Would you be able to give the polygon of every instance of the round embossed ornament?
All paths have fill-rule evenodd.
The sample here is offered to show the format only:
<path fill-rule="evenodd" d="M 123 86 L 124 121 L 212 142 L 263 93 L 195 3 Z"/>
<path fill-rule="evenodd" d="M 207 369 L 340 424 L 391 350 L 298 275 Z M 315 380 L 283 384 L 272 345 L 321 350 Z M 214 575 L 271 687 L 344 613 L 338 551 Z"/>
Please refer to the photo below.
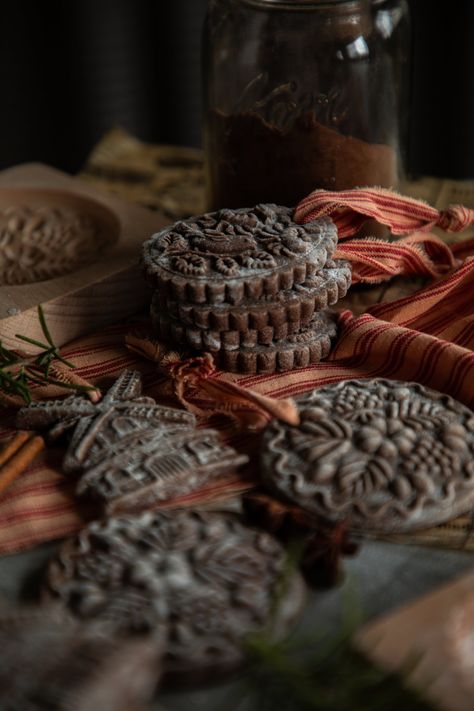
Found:
<path fill-rule="evenodd" d="M 257 300 L 264 296 L 273 296 L 314 276 L 333 255 L 337 242 L 337 229 L 328 217 L 302 225 L 292 222 L 292 209 L 269 204 L 257 206 L 251 209 L 227 210 L 207 214 L 179 222 L 155 235 L 144 244 L 142 259 L 147 279 L 168 298 L 183 302 L 216 304 L 225 302 L 236 305 L 248 299 Z"/>
<path fill-rule="evenodd" d="M 156 335 L 167 340 L 187 344 L 200 350 L 233 350 L 242 345 L 252 347 L 258 344 L 271 344 L 277 340 L 282 340 L 308 326 L 315 313 L 335 304 L 346 295 L 351 283 L 351 268 L 348 262 L 338 260 L 328 262 L 325 267 L 311 279 L 288 290 L 282 291 L 274 298 L 245 302 L 237 306 L 226 304 L 202 305 L 168 300 L 159 292 L 155 292 L 151 306 L 151 315 Z"/>
<path fill-rule="evenodd" d="M 67 541 L 49 570 L 46 585 L 46 598 L 59 600 L 77 617 L 105 625 L 107 629 L 153 634 L 154 629 L 168 628 L 164 660 L 166 675 L 200 680 L 212 674 L 231 671 L 244 661 L 243 642 L 246 636 L 275 623 L 275 633 L 285 633 L 303 605 L 305 587 L 298 572 L 288 577 L 285 552 L 277 541 L 266 533 L 245 527 L 236 515 L 177 511 L 169 514 L 147 513 L 137 517 L 109 519 L 92 523 L 74 538 Z"/>
<path fill-rule="evenodd" d="M 268 344 L 263 344 L 248 342 L 234 349 L 214 351 L 210 348 L 208 349 L 214 357 L 217 364 L 224 370 L 249 374 L 282 372 L 290 370 L 296 367 L 305 367 L 318 363 L 330 354 L 332 340 L 337 336 L 337 314 L 327 311 L 316 312 L 308 326 L 288 335 L 285 339 L 274 341 Z"/>
<path fill-rule="evenodd" d="M 364 381 L 347 381 L 308 393 L 298 400 L 301 422 L 296 428 L 274 420 L 265 433 L 262 455 L 262 470 L 265 483 L 278 494 L 329 521 L 346 520 L 352 528 L 384 532 L 400 532 L 429 527 L 450 519 L 470 509 L 474 503 L 474 412 L 447 395 L 430 390 L 418 384 L 376 379 Z"/>

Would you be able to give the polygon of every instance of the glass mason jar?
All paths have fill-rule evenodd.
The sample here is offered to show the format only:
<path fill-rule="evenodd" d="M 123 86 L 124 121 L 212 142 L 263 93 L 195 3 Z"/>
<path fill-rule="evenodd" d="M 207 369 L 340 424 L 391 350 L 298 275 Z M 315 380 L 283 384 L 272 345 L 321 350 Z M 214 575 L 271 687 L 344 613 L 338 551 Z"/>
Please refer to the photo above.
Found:
<path fill-rule="evenodd" d="M 404 1 L 394 0 L 209 0 L 203 43 L 204 80 L 204 140 L 206 159 L 207 202 L 209 209 L 250 206 L 262 202 L 272 202 L 292 206 L 316 188 L 338 190 L 367 185 L 397 187 L 401 173 L 401 92 L 399 62 L 408 56 L 408 32 L 387 29 L 387 16 L 396 4 L 407 14 Z"/>
<path fill-rule="evenodd" d="M 382 40 L 387 71 L 391 75 L 395 90 L 396 105 L 395 109 L 398 119 L 400 166 L 400 177 L 405 177 L 408 158 L 409 125 L 410 117 L 409 110 L 411 86 L 411 20 L 408 0 L 372 0 L 373 12 L 375 28 Z"/>

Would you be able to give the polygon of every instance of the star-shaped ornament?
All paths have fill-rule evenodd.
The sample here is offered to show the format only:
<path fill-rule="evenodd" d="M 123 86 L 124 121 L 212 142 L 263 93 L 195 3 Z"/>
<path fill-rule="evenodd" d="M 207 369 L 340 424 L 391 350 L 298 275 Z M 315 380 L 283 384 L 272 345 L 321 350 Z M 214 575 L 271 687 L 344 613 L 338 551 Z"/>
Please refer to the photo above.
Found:
<path fill-rule="evenodd" d="M 125 371 L 97 404 L 82 396 L 72 396 L 64 400 L 32 404 L 18 412 L 17 425 L 22 429 L 49 429 L 49 438 L 54 440 L 72 429 L 72 433 L 62 466 L 65 473 L 79 476 L 76 494 L 90 496 L 103 504 L 107 514 L 143 511 L 169 499 L 195 491 L 212 480 L 234 472 L 249 459 L 222 442 L 218 432 L 212 429 L 197 429 L 195 416 L 185 411 L 159 405 L 151 398 L 142 396 L 141 375 L 137 372 Z"/>
<path fill-rule="evenodd" d="M 187 430 L 195 427 L 196 423 L 195 417 L 186 411 L 160 406 L 151 398 L 142 396 L 142 382 L 140 373 L 133 371 L 124 371 L 107 393 L 99 402 L 93 403 L 84 396 L 74 395 L 62 400 L 43 402 L 35 402 L 19 411 L 16 425 L 21 429 L 49 429 L 48 440 L 53 441 L 72 429 L 73 431 L 68 450 L 63 462 L 63 468 L 66 473 L 78 473 L 87 469 L 100 459 L 104 452 L 113 457 L 116 447 L 120 449 L 133 442 L 139 432 L 156 428 L 161 429 L 166 428 L 167 432 Z"/>

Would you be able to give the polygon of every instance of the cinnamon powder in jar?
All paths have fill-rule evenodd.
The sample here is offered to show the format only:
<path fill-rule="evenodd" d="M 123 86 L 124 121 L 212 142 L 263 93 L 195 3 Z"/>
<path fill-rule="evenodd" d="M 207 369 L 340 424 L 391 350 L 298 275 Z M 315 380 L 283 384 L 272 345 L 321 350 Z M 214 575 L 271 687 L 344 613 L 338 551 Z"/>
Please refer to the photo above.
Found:
<path fill-rule="evenodd" d="M 358 186 L 375 185 L 383 187 L 396 187 L 398 179 L 398 165 L 397 152 L 388 145 L 366 142 L 358 138 L 343 134 L 319 122 L 314 112 L 309 111 L 298 116 L 289 128 L 283 129 L 268 123 L 257 113 L 250 111 L 228 115 L 215 109 L 208 117 L 208 136 L 213 162 L 208 164 L 208 183 L 211 200 L 210 208 L 215 210 L 224 207 L 233 208 L 267 202 L 293 206 L 316 188 L 343 190 Z"/>
<path fill-rule="evenodd" d="M 373 4 L 374 0 L 213 0 L 209 4 L 203 41 L 204 139 L 206 164 L 207 204 L 210 209 L 247 207 L 264 201 L 293 206 L 317 188 L 340 190 L 363 186 L 397 187 L 402 170 L 399 114 L 400 100 L 398 63 L 400 52 L 384 34 L 388 10 L 386 1 Z M 395 11 L 388 16 L 394 21 Z"/>

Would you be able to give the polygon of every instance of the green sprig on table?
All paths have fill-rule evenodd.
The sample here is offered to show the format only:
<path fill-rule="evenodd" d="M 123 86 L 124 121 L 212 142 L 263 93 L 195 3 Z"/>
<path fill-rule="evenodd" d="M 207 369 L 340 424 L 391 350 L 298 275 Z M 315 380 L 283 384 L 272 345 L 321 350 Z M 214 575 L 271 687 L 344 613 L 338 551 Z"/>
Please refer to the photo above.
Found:
<path fill-rule="evenodd" d="M 76 367 L 61 355 L 60 349 L 54 342 L 47 325 L 43 309 L 39 304 L 38 309 L 38 319 L 46 342 L 37 341 L 25 335 L 16 334 L 16 338 L 41 350 L 37 355 L 29 357 L 5 347 L 0 340 L 0 403 L 3 395 L 21 397 L 27 405 L 32 401 L 31 386 L 36 385 L 55 385 L 65 389 L 83 393 L 94 389 L 89 386 L 65 382 L 54 377 L 54 362 L 59 362 L 72 370 Z"/>
<path fill-rule="evenodd" d="M 248 645 L 251 662 L 247 676 L 248 687 L 255 701 L 255 708 L 259 711 L 343 711 L 398 711 L 432 711 L 433 707 L 421 699 L 417 693 L 408 689 L 403 682 L 403 677 L 388 673 L 375 667 L 352 647 L 349 642 L 340 640 L 329 648 L 313 654 L 305 654 L 306 643 L 300 642 L 300 650 L 284 642 L 272 643 L 262 638 L 255 638 Z"/>
<path fill-rule="evenodd" d="M 292 573 L 298 565 L 302 548 L 295 542 L 287 549 L 288 559 L 274 603 L 274 620 L 267 630 L 247 638 L 245 644 L 249 662 L 245 673 L 240 681 L 238 694 L 231 692 L 226 707 L 229 711 L 305 711 L 402 711 L 434 711 L 432 706 L 405 683 L 420 661 L 420 657 L 408 658 L 398 675 L 377 667 L 354 647 L 352 639 L 365 618 L 355 588 L 351 583 L 343 594 L 342 617 L 339 631 L 330 635 L 320 628 L 308 634 L 296 632 L 283 639 L 275 638 L 279 606 L 284 602 L 284 592 Z"/>

